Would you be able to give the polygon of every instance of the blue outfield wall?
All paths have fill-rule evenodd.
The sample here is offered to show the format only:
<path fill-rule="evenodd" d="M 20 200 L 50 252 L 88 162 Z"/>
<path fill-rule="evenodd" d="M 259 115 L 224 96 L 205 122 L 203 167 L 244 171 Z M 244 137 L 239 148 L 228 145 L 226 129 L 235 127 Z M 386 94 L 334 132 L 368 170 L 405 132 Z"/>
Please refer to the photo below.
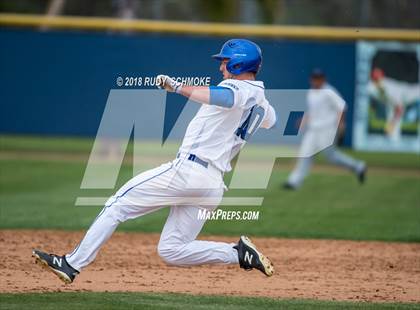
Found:
<path fill-rule="evenodd" d="M 228 38 L 216 37 L 170 35 L 137 33 L 133 34 L 63 31 L 39 31 L 8 28 L 0 28 L 0 96 L 1 110 L 0 133 L 55 135 L 92 136 L 96 134 L 110 89 L 117 88 L 116 81 L 117 76 L 150 77 L 162 73 L 174 76 L 211 76 L 211 84 L 218 84 L 221 80 L 218 63 L 210 58 Z M 336 87 L 348 104 L 346 135 L 344 141 L 346 145 L 351 145 L 352 120 L 355 80 L 355 42 L 310 41 L 252 38 L 261 46 L 264 55 L 263 66 L 259 78 L 265 82 L 266 88 L 277 89 L 308 89 L 308 77 L 313 67 L 319 67 L 325 70 L 331 83 Z M 186 100 L 170 94 L 167 100 L 182 102 Z"/>

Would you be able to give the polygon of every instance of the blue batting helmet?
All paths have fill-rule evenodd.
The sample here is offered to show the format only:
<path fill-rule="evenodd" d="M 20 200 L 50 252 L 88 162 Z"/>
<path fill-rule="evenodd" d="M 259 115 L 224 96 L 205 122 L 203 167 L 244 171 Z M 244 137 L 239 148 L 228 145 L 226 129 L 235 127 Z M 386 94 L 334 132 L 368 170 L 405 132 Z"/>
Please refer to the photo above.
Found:
<path fill-rule="evenodd" d="M 231 74 L 237 75 L 246 72 L 252 72 L 257 73 L 261 66 L 262 58 L 262 54 L 261 50 L 259 46 L 253 42 L 245 39 L 231 39 L 225 43 L 222 47 L 220 52 L 212 57 L 218 60 L 229 59 L 227 63 L 226 68 Z"/>

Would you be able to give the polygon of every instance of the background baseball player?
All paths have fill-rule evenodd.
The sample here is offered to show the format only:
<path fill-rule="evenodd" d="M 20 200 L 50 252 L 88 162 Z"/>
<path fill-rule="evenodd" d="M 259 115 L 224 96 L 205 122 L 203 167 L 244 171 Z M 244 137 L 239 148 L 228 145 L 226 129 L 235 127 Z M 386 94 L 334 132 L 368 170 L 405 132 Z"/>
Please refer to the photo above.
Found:
<path fill-rule="evenodd" d="M 305 126 L 306 130 L 300 147 L 298 160 L 295 167 L 284 186 L 285 189 L 296 189 L 300 187 L 310 170 L 313 160 L 313 156 L 309 156 L 325 145 L 329 141 L 335 138 L 338 126 L 338 132 L 343 131 L 344 123 L 345 102 L 339 95 L 335 88 L 328 84 L 324 73 L 319 69 L 314 69 L 311 75 L 310 80 L 311 88 L 308 93 L 307 98 L 308 111 L 306 117 L 305 115 L 300 126 Z M 366 166 L 364 162 L 354 159 L 338 150 L 335 143 L 322 151 L 328 161 L 339 166 L 346 168 L 354 172 L 362 184 L 365 180 Z"/>
<path fill-rule="evenodd" d="M 276 120 L 274 110 L 265 98 L 263 82 L 254 80 L 261 66 L 262 57 L 260 48 L 253 42 L 241 39 L 233 39 L 225 42 L 219 54 L 212 56 L 221 61 L 220 68 L 224 80 L 217 87 L 205 87 L 185 86 L 164 75 L 157 76 L 157 85 L 168 91 L 178 93 L 202 105 L 198 112 L 189 125 L 176 158 L 170 162 L 136 176 L 130 180 L 109 199 L 77 247 L 69 254 L 61 256 L 34 250 L 33 255 L 37 261 L 48 267 L 66 283 L 71 283 L 79 272 L 95 259 L 98 252 L 120 223 L 155 211 L 167 206 L 171 206 L 169 215 L 163 229 L 158 246 L 158 252 L 162 259 L 170 264 L 182 266 L 205 264 L 230 264 L 239 263 L 243 269 L 258 269 L 268 276 L 272 275 L 274 270 L 270 260 L 257 250 L 247 237 L 242 236 L 237 244 L 195 240 L 206 220 L 198 218 L 199 208 L 204 208 L 209 211 L 214 210 L 221 201 L 225 186 L 223 182 L 223 173 L 231 169 L 230 162 L 253 133 L 260 127 L 269 128 L 273 126 Z"/>

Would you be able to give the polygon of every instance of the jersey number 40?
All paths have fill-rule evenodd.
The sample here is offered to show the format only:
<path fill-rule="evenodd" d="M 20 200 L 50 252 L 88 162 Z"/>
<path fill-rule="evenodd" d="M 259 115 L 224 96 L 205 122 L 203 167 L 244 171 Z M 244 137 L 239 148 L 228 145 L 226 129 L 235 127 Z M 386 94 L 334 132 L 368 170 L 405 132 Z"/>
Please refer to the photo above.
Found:
<path fill-rule="evenodd" d="M 255 105 L 250 109 L 250 112 L 248 116 L 242 124 L 236 131 L 236 135 L 242 139 L 246 141 L 254 134 L 259 127 L 263 119 L 265 113 L 264 109 L 261 106 Z"/>

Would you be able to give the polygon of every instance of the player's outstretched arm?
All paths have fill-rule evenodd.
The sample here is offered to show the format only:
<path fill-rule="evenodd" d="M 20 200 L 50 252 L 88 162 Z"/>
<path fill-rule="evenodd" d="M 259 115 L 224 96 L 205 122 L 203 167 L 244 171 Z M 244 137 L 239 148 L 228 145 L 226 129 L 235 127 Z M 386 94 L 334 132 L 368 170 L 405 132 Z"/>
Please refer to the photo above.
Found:
<path fill-rule="evenodd" d="M 207 86 L 182 86 L 180 92 L 178 93 L 192 100 L 202 104 L 210 104 L 210 88 Z"/>
<path fill-rule="evenodd" d="M 168 76 L 164 75 L 158 75 L 156 79 L 156 87 L 163 88 L 169 92 L 175 92 L 180 94 L 194 101 L 198 102 L 202 104 L 209 104 L 210 100 L 210 92 L 209 87 L 205 86 L 186 86 L 181 83 L 176 81 Z"/>
<path fill-rule="evenodd" d="M 170 92 L 175 92 L 180 94 L 196 102 L 203 104 L 208 104 L 220 106 L 227 108 L 231 108 L 234 103 L 234 96 L 232 90 L 222 87 L 194 86 L 190 86 L 184 85 L 165 75 L 158 75 L 156 81 L 157 87 L 162 88 Z"/>

